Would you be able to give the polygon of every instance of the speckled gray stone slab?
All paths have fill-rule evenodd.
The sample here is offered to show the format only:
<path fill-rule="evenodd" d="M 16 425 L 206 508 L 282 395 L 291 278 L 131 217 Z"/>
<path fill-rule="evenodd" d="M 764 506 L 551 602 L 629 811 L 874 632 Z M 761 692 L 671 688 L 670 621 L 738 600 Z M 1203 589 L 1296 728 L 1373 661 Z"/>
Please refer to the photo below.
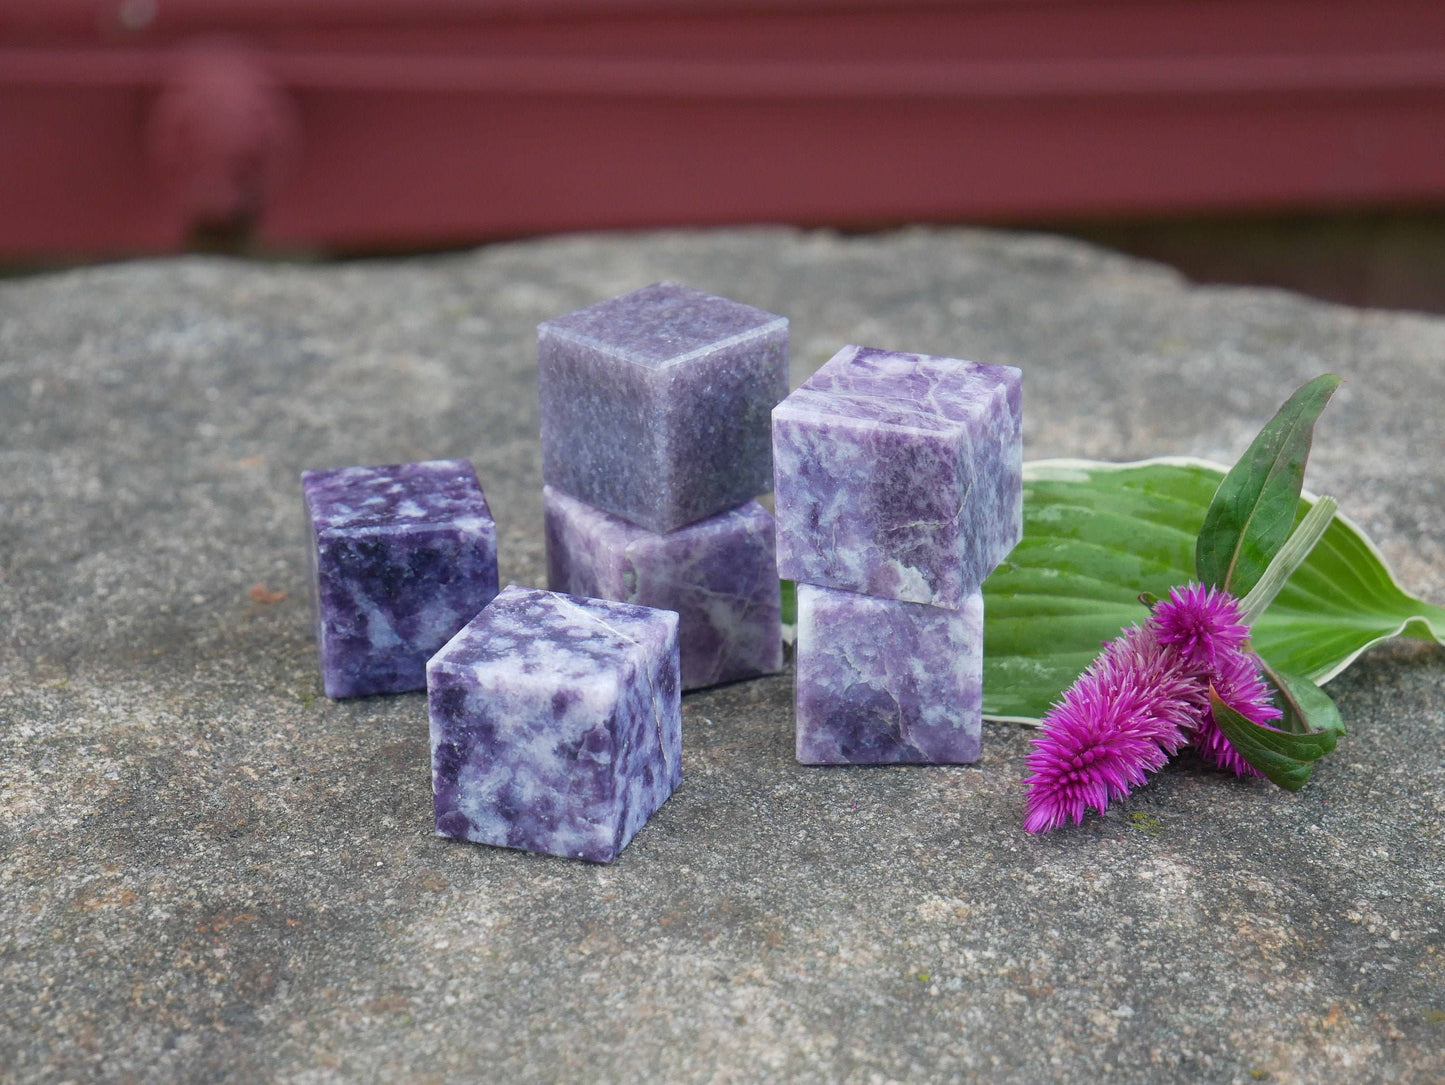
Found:
<path fill-rule="evenodd" d="M 666 532 L 734 507 L 772 488 L 769 412 L 788 391 L 788 320 L 784 317 L 675 283 L 661 282 L 539 324 L 537 332 L 542 468 L 546 481 L 590 504 L 657 532 Z"/>
<path fill-rule="evenodd" d="M 509 585 L 426 664 L 435 821 L 438 835 L 603 863 L 612 862 L 681 781 L 681 728 L 677 614 L 626 603 L 589 599 Z"/>
<path fill-rule="evenodd" d="M 773 410 L 773 430 L 779 573 L 787 579 L 895 600 L 958 609 L 967 607 L 983 582 L 1019 540 L 1022 528 L 1022 375 L 1019 368 L 847 345 Z"/>
<path fill-rule="evenodd" d="M 883 599 L 806 584 L 797 584 L 795 757 L 810 765 L 967 764 L 977 760 L 980 752 L 984 605 L 982 595 L 975 591 L 957 610 Z"/>
<path fill-rule="evenodd" d="M 683 690 L 689 690 L 776 673 L 783 665 L 780 588 L 776 565 L 773 517 L 755 500 L 664 535 L 652 532 L 586 504 L 552 487 L 544 487 L 544 499 L 548 585 L 555 591 L 631 602 L 676 611 L 680 617 L 679 632 Z"/>
<path fill-rule="evenodd" d="M 794 388 L 847 342 L 882 343 L 1025 368 L 1029 457 L 1191 455 L 1232 461 L 1294 387 L 1327 370 L 1347 378 L 1319 422 L 1307 482 L 1369 531 L 1406 589 L 1445 604 L 1445 457 L 1437 453 L 1445 389 L 1445 319 L 1325 305 L 1278 291 L 1192 287 L 1166 269 L 1049 236 L 966 229 L 915 229 L 864 236 L 765 229 L 559 238 L 422 258 L 307 265 L 203 258 L 131 262 L 0 281 L 0 1077 L 20 1083 L 733 1082 L 1365 1083 L 1435 1085 L 1445 1074 L 1445 776 L 1445 651 L 1412 639 L 1372 650 L 1329 684 L 1350 733 L 1298 794 L 1180 762 L 1084 826 L 1035 840 L 1021 831 L 1027 730 L 988 722 L 976 765 L 815 769 L 794 760 L 794 671 L 684 696 L 683 783 L 613 865 L 598 865 L 436 837 L 424 693 L 331 701 L 319 695 L 297 474 L 317 465 L 472 459 L 497 522 L 502 583 L 546 584 L 534 335 L 539 321 L 666 278 L 790 317 Z"/>
<path fill-rule="evenodd" d="M 496 529 L 472 463 L 458 459 L 382 466 L 308 470 L 301 477 L 310 524 L 309 551 L 315 635 L 324 690 L 330 698 L 425 689 L 425 661 L 484 607 L 498 592 Z"/>

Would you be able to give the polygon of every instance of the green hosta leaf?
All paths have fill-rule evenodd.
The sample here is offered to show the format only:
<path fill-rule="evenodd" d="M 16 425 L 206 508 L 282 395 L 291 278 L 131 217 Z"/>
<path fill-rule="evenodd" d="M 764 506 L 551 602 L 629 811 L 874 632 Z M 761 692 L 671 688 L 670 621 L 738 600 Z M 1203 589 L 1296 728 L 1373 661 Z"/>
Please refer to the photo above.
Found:
<path fill-rule="evenodd" d="M 1226 469 L 1198 460 L 1162 459 L 1126 464 L 1065 460 L 1025 463 L 1024 539 L 985 584 L 984 712 L 991 717 L 1034 723 L 1099 652 L 1102 642 L 1148 615 L 1138 597 L 1143 591 L 1159 595 L 1194 578 L 1194 541 Z M 1336 515 L 1321 540 L 1253 629 L 1252 646 L 1276 668 L 1323 684 L 1372 644 L 1399 634 L 1445 641 L 1445 609 L 1411 597 L 1396 584 L 1373 544 L 1346 517 Z M 1307 495 L 1297 502 L 1296 519 L 1302 518 L 1314 499 Z"/>
<path fill-rule="evenodd" d="M 1208 508 L 1196 542 L 1195 565 L 1199 581 L 1242 596 L 1252 588 L 1291 532 L 1300 495 L 1315 421 L 1342 380 L 1335 375 L 1323 375 L 1300 387 L 1268 422 L 1220 484 Z"/>
<path fill-rule="evenodd" d="M 1212 687 L 1210 691 L 1211 709 L 1214 720 L 1237 753 L 1277 785 L 1291 791 L 1300 789 L 1309 778 L 1315 761 L 1333 749 L 1342 729 L 1328 728 L 1301 733 L 1267 728 L 1256 724 L 1224 703 Z"/>
<path fill-rule="evenodd" d="M 796 587 L 794 582 L 789 580 L 782 580 L 780 584 L 781 590 L 781 623 L 784 627 L 795 625 L 797 620 Z"/>

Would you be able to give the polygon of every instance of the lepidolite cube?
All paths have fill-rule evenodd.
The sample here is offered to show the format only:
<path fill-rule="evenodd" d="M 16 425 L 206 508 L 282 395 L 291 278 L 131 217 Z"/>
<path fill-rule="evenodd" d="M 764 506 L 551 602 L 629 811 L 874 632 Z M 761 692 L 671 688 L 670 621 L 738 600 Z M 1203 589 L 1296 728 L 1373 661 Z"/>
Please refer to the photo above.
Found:
<path fill-rule="evenodd" d="M 755 500 L 666 534 L 652 532 L 587 504 L 549 486 L 544 488 L 548 582 L 553 591 L 624 601 L 678 612 L 682 687 L 687 690 L 774 673 L 782 668 L 781 605 L 772 516 Z"/>
<path fill-rule="evenodd" d="M 783 578 L 895 600 L 961 609 L 1018 541 L 1022 530 L 1021 373 L 1017 368 L 848 345 L 773 410 L 773 428 L 779 573 Z"/>
<path fill-rule="evenodd" d="M 471 463 L 457 459 L 406 464 L 305 471 L 301 479 L 311 527 L 310 555 L 316 637 L 325 693 L 332 698 L 425 689 L 425 662 L 498 593 L 496 532 L 489 508 Z"/>
<path fill-rule="evenodd" d="M 611 862 L 681 781 L 681 718 L 677 614 L 651 608 L 510 586 L 429 661 L 427 671 L 436 832 L 444 836 L 600 862 Z"/>
<path fill-rule="evenodd" d="M 788 321 L 780 316 L 677 284 L 659 283 L 541 324 L 537 330 L 543 480 L 583 501 L 656 532 L 665 532 L 736 506 L 772 488 L 769 412 L 787 393 Z"/>
<path fill-rule="evenodd" d="M 983 601 L 979 591 L 968 596 L 957 610 L 883 599 L 804 584 L 797 584 L 796 703 L 796 759 L 807 764 L 970 763 L 978 759 L 981 740 Z"/>

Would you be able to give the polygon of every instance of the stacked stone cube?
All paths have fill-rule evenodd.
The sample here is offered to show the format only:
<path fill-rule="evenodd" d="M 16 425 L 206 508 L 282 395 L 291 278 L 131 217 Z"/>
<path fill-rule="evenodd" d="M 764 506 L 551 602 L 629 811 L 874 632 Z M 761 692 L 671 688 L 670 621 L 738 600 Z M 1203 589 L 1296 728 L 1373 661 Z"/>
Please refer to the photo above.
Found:
<path fill-rule="evenodd" d="M 787 394 L 788 322 L 784 317 L 666 281 L 545 322 L 538 327 L 538 365 L 548 581 L 552 590 L 678 612 L 682 689 L 692 689 L 776 672 L 782 663 L 779 591 L 773 518 L 754 498 L 773 486 L 769 412 Z"/>
<path fill-rule="evenodd" d="M 1021 372 L 1016 368 L 848 345 L 772 412 L 779 574 L 798 583 L 796 757 L 809 764 L 968 763 L 978 758 L 981 734 L 983 619 L 982 583 L 1020 539 L 1022 528 Z"/>

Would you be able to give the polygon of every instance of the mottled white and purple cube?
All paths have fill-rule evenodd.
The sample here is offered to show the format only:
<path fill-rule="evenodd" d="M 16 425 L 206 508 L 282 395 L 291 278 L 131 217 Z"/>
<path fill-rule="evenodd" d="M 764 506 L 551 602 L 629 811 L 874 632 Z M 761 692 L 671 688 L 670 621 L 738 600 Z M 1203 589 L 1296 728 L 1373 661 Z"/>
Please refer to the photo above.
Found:
<path fill-rule="evenodd" d="M 983 598 L 976 590 L 957 610 L 884 599 L 805 584 L 797 584 L 796 699 L 796 757 L 804 764 L 972 763 L 979 757 L 981 738 Z"/>
<path fill-rule="evenodd" d="M 661 534 L 734 507 L 772 488 L 769 412 L 788 392 L 788 322 L 785 317 L 665 281 L 543 323 L 537 328 L 543 477 L 546 482 L 587 503 Z"/>
<path fill-rule="evenodd" d="M 484 495 L 470 462 L 459 459 L 403 464 L 304 471 L 301 479 L 310 522 L 310 561 L 315 630 L 325 694 L 334 698 L 425 689 L 425 662 L 498 593 L 496 530 Z"/>
<path fill-rule="evenodd" d="M 682 687 L 688 690 L 775 673 L 782 668 L 781 605 L 772 516 L 755 500 L 665 534 L 652 532 L 547 486 L 544 490 L 548 584 L 554 591 L 624 601 L 678 612 Z"/>
<path fill-rule="evenodd" d="M 651 608 L 510 586 L 429 661 L 427 671 L 436 833 L 447 837 L 605 863 L 614 859 L 681 781 L 681 713 L 677 614 Z"/>
<path fill-rule="evenodd" d="M 848 345 L 773 410 L 773 430 L 779 574 L 787 579 L 891 599 L 961 609 L 1019 540 L 1022 532 L 1021 372 L 1016 368 Z"/>

